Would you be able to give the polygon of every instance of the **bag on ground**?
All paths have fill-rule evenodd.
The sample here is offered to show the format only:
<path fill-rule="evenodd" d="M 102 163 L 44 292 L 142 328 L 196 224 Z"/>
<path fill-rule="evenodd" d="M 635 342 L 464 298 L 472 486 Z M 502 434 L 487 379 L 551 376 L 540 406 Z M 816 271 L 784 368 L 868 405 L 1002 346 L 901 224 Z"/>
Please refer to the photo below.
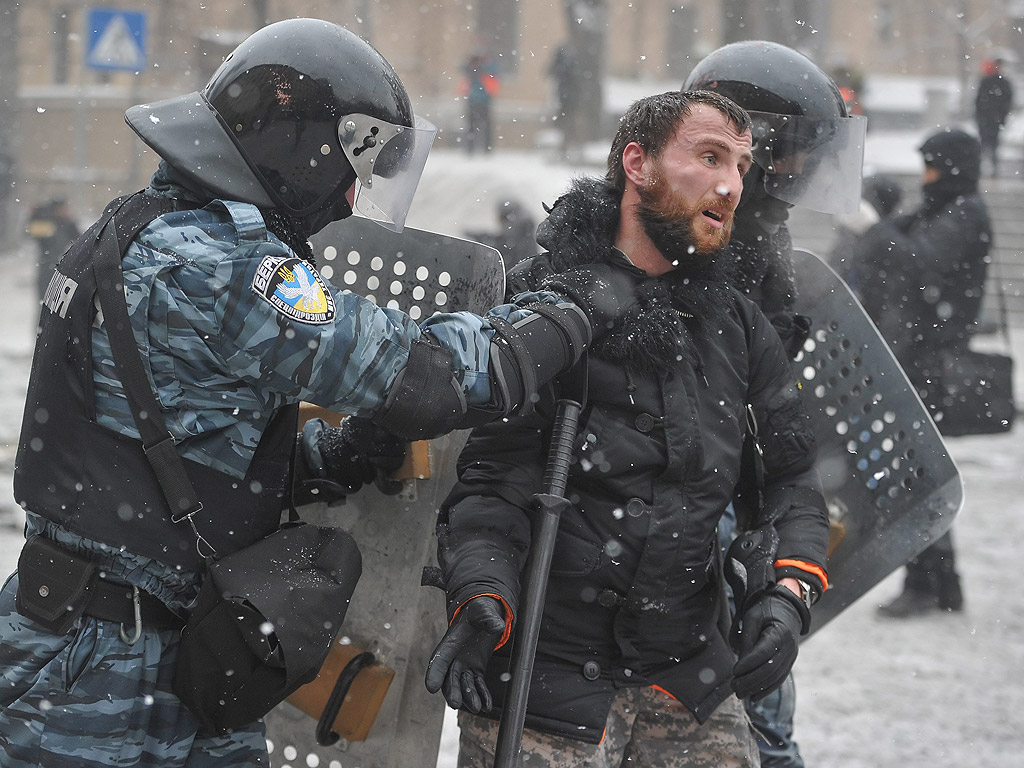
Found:
<path fill-rule="evenodd" d="M 960 353 L 942 352 L 923 371 L 924 388 L 922 399 L 928 408 L 941 434 L 948 436 L 997 433 L 1009 431 L 1012 427 L 1016 413 L 1013 395 L 1013 359 L 1005 354 L 968 350 Z"/>

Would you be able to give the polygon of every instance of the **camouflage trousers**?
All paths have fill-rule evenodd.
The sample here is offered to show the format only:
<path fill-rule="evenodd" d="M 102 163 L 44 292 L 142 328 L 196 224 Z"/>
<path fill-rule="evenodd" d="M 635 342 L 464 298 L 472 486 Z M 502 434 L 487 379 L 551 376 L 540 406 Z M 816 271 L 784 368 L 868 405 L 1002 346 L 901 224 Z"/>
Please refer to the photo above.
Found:
<path fill-rule="evenodd" d="M 223 736 L 197 735 L 198 722 L 171 691 L 180 632 L 174 629 L 159 631 L 144 628 L 140 638 L 131 646 L 120 638 L 120 624 L 82 616 L 66 635 L 54 635 L 18 613 L 14 604 L 18 580 L 14 574 L 0 592 L 0 764 L 5 768 L 95 768 L 103 767 L 218 768 L 225 766 L 267 766 L 269 762 L 263 721 Z"/>
<path fill-rule="evenodd" d="M 740 701 L 734 696 L 729 696 L 703 725 L 699 725 L 687 709 L 673 698 L 654 688 L 625 688 L 618 692 L 613 702 L 602 743 L 596 745 L 544 734 L 528 729 L 524 731 L 520 761 L 521 768 L 703 768 L 760 768 L 758 750 L 749 720 Z M 458 768 L 491 768 L 499 726 L 497 721 L 459 712 L 460 744 Z"/>

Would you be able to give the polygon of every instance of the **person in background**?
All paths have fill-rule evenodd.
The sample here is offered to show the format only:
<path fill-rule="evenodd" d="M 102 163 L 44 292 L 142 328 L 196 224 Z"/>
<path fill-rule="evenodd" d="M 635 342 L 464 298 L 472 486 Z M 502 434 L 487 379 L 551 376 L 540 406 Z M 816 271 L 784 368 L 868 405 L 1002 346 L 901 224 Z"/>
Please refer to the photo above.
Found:
<path fill-rule="evenodd" d="M 556 125 L 561 135 L 561 153 L 563 161 L 570 159 L 576 150 L 582 133 L 579 123 L 581 118 L 580 101 L 580 74 L 576 56 L 571 42 L 566 42 L 557 48 L 550 61 L 548 72 L 554 83 L 556 107 Z"/>
<path fill-rule="evenodd" d="M 975 101 L 975 119 L 982 150 L 982 157 L 987 160 L 993 177 L 998 175 L 999 160 L 998 155 L 1001 133 L 1013 106 L 1013 89 L 1010 80 L 1002 74 L 1002 59 L 997 58 L 983 62 L 983 73 L 977 85 Z"/>
<path fill-rule="evenodd" d="M 489 153 L 494 149 L 492 101 L 500 92 L 500 82 L 495 64 L 492 58 L 481 50 L 473 53 L 463 65 L 463 78 L 460 85 L 460 94 L 465 100 L 467 105 L 465 141 L 467 153 L 472 154 L 478 151 Z"/>
<path fill-rule="evenodd" d="M 724 255 L 730 282 L 759 305 L 779 335 L 791 359 L 800 352 L 813 319 L 798 315 L 794 308 L 797 295 L 788 218 L 794 205 L 826 213 L 842 213 L 858 208 L 866 119 L 849 115 L 847 104 L 835 82 L 809 58 L 788 47 L 768 41 L 746 41 L 724 45 L 698 62 L 683 85 L 683 89 L 705 88 L 729 97 L 750 113 L 753 123 L 753 166 L 744 179 L 743 193 L 735 215 L 734 232 Z M 762 766 L 769 768 L 803 768 L 803 760 L 793 736 L 796 690 L 792 674 L 779 687 L 758 701 L 745 701 L 747 712 L 755 727 Z M 738 532 L 735 507 L 730 506 L 719 527 L 724 550 Z"/>
<path fill-rule="evenodd" d="M 863 302 L 862 278 L 856 254 L 860 240 L 869 229 L 880 221 L 897 214 L 903 193 L 899 180 L 887 174 L 877 173 L 864 178 L 862 184 L 862 198 L 858 211 L 847 214 L 837 214 L 834 219 L 836 238 L 829 260 L 831 266 Z"/>
<path fill-rule="evenodd" d="M 622 265 L 640 277 L 637 307 L 590 351 L 586 369 L 589 392 L 573 448 L 566 491 L 547 589 L 523 736 L 523 763 L 538 768 L 656 765 L 662 768 L 758 766 L 757 747 L 741 699 L 764 696 L 784 681 L 796 657 L 799 636 L 809 630 L 809 606 L 828 585 L 824 564 L 829 525 L 816 471 L 813 437 L 779 336 L 756 305 L 731 287 L 720 267 L 747 172 L 752 168 L 750 118 L 729 99 L 706 91 L 670 92 L 638 100 L 625 112 L 610 148 L 605 179 L 578 178 L 537 229 L 544 254 L 520 263 L 509 275 L 510 291 L 521 290 L 589 260 Z M 476 429 L 459 460 L 459 479 L 441 508 L 437 526 L 438 552 L 451 624 L 429 663 L 425 684 L 460 712 L 460 767 L 491 765 L 509 653 L 508 634 L 520 607 L 520 576 L 530 550 L 533 494 L 540 493 L 557 392 L 545 389 L 531 414 Z M 730 573 L 749 573 L 730 628 L 716 529 L 739 479 L 748 407 L 763 429 L 767 504 L 753 523 L 759 545 L 732 550 Z"/>
<path fill-rule="evenodd" d="M 494 248 L 501 254 L 505 270 L 507 271 L 524 259 L 537 254 L 536 231 L 536 223 L 522 202 L 508 197 L 498 199 L 495 210 L 499 231 L 467 231 L 466 237 Z"/>
<path fill-rule="evenodd" d="M 983 296 L 993 232 L 987 206 L 978 189 L 981 172 L 981 145 L 977 139 L 962 130 L 947 128 L 931 134 L 919 147 L 925 165 L 921 182 L 922 203 L 915 210 L 882 220 L 863 235 L 851 260 L 859 274 L 862 303 L 918 391 L 926 391 L 938 357 L 945 354 L 955 356 L 966 350 L 977 327 Z M 902 593 L 879 608 L 879 614 L 889 618 L 905 618 L 939 610 L 960 612 L 965 604 L 950 531 L 908 564 Z"/>
<path fill-rule="evenodd" d="M 54 270 L 61 257 L 82 232 L 72 216 L 67 203 L 64 199 L 53 199 L 32 207 L 27 227 L 27 234 L 37 241 L 39 251 L 36 282 L 38 299 L 42 301 Z"/>
<path fill-rule="evenodd" d="M 402 228 L 436 129 L 415 116 L 407 93 L 391 65 L 367 43 L 343 27 L 316 19 L 292 19 L 267 26 L 240 43 L 201 91 L 129 108 L 125 121 L 161 159 L 147 189 L 113 203 L 62 260 L 43 304 L 15 469 L 14 495 L 27 517 L 19 567 L 0 592 L 0 760 L 6 768 L 61 765 L 184 768 L 267 765 L 269 761 L 262 719 L 224 734 L 204 732 L 172 688 L 181 634 L 205 576 L 203 553 L 231 554 L 278 530 L 284 510 L 313 499 L 337 500 L 400 463 L 405 442 L 511 415 L 531 402 L 535 388 L 570 366 L 632 303 L 633 278 L 607 264 L 564 275 L 482 317 L 465 312 L 436 315 L 418 325 L 405 314 L 336 288 L 319 276 L 308 238 L 328 224 L 351 216 L 354 208 L 396 231 Z M 99 233 L 107 225 L 124 236 L 119 280 L 144 373 L 201 507 L 177 525 L 146 452 L 112 354 L 113 329 L 97 309 Z M 337 428 L 310 421 L 297 433 L 300 401 L 351 415 Z"/>

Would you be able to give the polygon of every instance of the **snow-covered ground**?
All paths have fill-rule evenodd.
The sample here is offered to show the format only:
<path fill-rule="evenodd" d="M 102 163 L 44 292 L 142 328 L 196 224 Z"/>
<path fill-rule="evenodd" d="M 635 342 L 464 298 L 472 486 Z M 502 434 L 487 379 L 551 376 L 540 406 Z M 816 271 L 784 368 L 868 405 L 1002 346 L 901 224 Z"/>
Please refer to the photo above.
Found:
<path fill-rule="evenodd" d="M 799 701 L 796 730 L 808 768 L 919 768 L 975 766 L 989 768 L 1022 765 L 1024 747 L 1024 598 L 1017 569 L 1024 536 L 1024 456 L 1023 425 L 1010 435 L 951 439 L 948 448 L 963 472 L 968 500 L 954 530 L 967 607 L 962 614 L 936 614 L 905 622 L 886 621 L 875 616 L 875 606 L 898 592 L 902 575 L 894 574 L 815 635 L 803 648 L 797 668 Z M 456 235 L 496 228 L 495 204 L 508 194 L 527 204 L 536 218 L 542 216 L 541 201 L 552 202 L 575 173 L 601 173 L 599 168 L 570 167 L 545 154 L 497 151 L 489 156 L 471 158 L 453 150 L 433 152 L 407 224 Z M 0 339 L 0 572 L 13 571 L 21 542 L 21 513 L 11 498 L 11 474 L 19 429 L 36 313 L 32 279 L 34 244 L 27 243 L 0 256 L 8 287 Z M 866 161 L 876 170 L 916 172 L 918 134 L 870 135 Z M 455 763 L 457 730 L 448 718 L 437 768 L 451 768 Z M 1024 361 L 1024 331 L 1015 337 L 1016 360 Z M 1018 364 L 1017 400 L 1024 403 L 1024 374 Z"/>

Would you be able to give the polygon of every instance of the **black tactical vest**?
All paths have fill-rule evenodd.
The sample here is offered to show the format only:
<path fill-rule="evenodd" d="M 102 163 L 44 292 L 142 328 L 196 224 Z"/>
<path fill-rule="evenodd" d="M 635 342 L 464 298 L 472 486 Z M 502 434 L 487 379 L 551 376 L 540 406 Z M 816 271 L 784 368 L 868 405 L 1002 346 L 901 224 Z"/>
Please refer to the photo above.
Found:
<path fill-rule="evenodd" d="M 189 570 L 197 570 L 203 561 L 196 548 L 196 537 L 187 522 L 172 524 L 166 501 L 141 443 L 95 423 L 91 332 L 96 316 L 96 280 L 92 261 L 104 223 L 114 215 L 121 255 L 139 230 L 155 218 L 174 209 L 174 201 L 137 194 L 114 201 L 96 224 L 77 240 L 59 264 L 44 298 L 14 475 L 14 497 L 20 505 L 84 537 Z M 185 469 L 204 508 L 193 517 L 197 529 L 221 556 L 253 543 L 278 528 L 288 485 L 296 431 L 297 405 L 280 409 L 263 434 L 245 478 L 240 480 L 183 458 Z"/>

